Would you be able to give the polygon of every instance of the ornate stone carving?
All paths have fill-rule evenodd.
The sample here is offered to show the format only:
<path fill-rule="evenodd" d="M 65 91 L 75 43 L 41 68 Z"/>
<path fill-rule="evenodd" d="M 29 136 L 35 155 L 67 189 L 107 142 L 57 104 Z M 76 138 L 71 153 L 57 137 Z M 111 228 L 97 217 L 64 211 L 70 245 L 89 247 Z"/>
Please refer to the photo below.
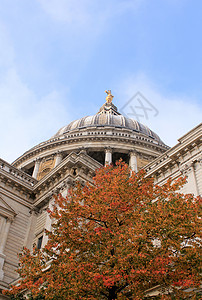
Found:
<path fill-rule="evenodd" d="M 113 97 L 115 97 L 111 94 L 111 90 L 107 90 L 109 91 L 105 90 L 105 93 L 107 93 L 106 102 L 108 103 L 112 103 Z"/>
<path fill-rule="evenodd" d="M 179 168 L 180 170 L 183 175 L 187 175 L 193 171 L 194 162 L 190 162 L 185 164 L 181 166 L 179 166 Z"/>
<path fill-rule="evenodd" d="M 51 156 L 47 158 L 44 158 L 40 164 L 37 175 L 37 180 L 40 180 L 41 179 L 46 175 L 54 168 L 55 164 L 55 158 L 52 156 Z"/>

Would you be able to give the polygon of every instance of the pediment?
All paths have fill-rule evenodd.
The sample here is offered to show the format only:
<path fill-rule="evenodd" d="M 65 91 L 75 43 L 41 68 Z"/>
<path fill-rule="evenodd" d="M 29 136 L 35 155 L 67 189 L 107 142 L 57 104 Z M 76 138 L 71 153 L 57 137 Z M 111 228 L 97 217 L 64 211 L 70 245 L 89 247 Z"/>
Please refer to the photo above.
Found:
<path fill-rule="evenodd" d="M 35 201 L 34 205 L 41 207 L 49 201 L 53 194 L 57 194 L 64 190 L 75 181 L 79 181 L 83 183 L 88 182 L 93 183 L 93 178 L 97 169 L 103 167 L 100 163 L 91 157 L 84 151 L 80 151 L 79 153 L 71 153 L 65 158 L 53 169 L 39 181 L 37 183 L 34 187 Z"/>
<path fill-rule="evenodd" d="M 94 173 L 97 169 L 102 167 L 102 165 L 97 161 L 91 157 L 84 151 L 81 151 L 78 153 L 71 152 L 65 159 L 63 159 L 61 163 L 53 169 L 46 175 L 36 184 L 35 189 L 36 189 L 41 185 L 46 182 L 51 180 L 52 182 L 56 180 L 54 179 L 57 178 L 57 174 L 61 174 L 63 171 L 68 172 L 64 170 L 68 170 L 76 168 L 80 168 L 87 169 L 89 172 Z"/>
<path fill-rule="evenodd" d="M 63 163 L 63 166 L 68 165 L 79 165 L 83 167 L 86 167 L 94 171 L 99 168 L 102 167 L 102 164 L 101 164 L 90 156 L 83 150 L 78 153 L 78 154 L 74 152 L 71 153 L 62 161 Z M 62 164 L 60 164 L 61 165 L 62 167 Z"/>
<path fill-rule="evenodd" d="M 6 201 L 2 199 L 1 195 L 0 198 L 0 216 L 1 216 L 12 219 L 15 217 L 16 213 Z"/>

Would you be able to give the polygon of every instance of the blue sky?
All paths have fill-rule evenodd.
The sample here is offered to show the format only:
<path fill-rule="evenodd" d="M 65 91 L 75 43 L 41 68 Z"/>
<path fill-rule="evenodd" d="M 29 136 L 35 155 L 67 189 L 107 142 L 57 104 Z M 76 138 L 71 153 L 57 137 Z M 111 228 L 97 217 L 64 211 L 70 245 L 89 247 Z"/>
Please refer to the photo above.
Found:
<path fill-rule="evenodd" d="M 1 149 L 0 154 L 2 158 L 11 162 L 31 147 L 49 138 L 56 133 L 58 129 L 73 120 L 88 115 L 95 114 L 105 101 L 105 89 L 111 89 L 114 96 L 114 103 L 120 109 L 139 91 L 159 113 L 155 116 L 154 112 L 150 111 L 147 117 L 143 114 L 138 121 L 147 125 L 159 135 L 165 143 L 171 146 L 177 144 L 177 139 L 201 122 L 202 110 L 202 0 L 101 0 L 73 0 L 0 0 L 0 119 Z"/>

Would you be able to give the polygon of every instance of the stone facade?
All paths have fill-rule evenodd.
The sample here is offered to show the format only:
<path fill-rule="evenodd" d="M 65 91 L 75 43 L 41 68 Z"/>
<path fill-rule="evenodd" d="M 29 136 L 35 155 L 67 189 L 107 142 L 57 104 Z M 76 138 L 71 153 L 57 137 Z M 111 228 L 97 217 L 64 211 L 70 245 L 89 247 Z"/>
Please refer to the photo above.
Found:
<path fill-rule="evenodd" d="M 0 159 L 0 288 L 6 288 L 11 281 L 16 278 L 16 274 L 15 270 L 18 265 L 18 257 L 17 255 L 25 244 L 28 229 L 30 221 L 30 212 L 33 208 L 33 188 L 37 181 L 29 175 Z"/>
<path fill-rule="evenodd" d="M 56 135 L 47 141 L 36 146 L 25 153 L 11 165 L 0 159 L 0 289 L 8 288 L 10 283 L 16 280 L 17 276 L 16 270 L 18 263 L 17 255 L 24 246 L 31 248 L 35 243 L 39 248 L 44 246 L 47 241 L 44 233 L 45 229 L 51 229 L 51 221 L 46 211 L 48 207 L 52 205 L 54 194 L 62 193 L 64 195 L 76 179 L 84 183 L 91 182 L 96 170 L 105 164 L 113 163 L 121 158 L 129 164 L 132 170 L 137 171 L 143 167 L 147 170 L 147 176 L 154 176 L 157 183 L 163 183 L 169 177 L 177 178 L 182 175 L 187 175 L 187 183 L 184 188 L 184 192 L 197 195 L 201 194 L 202 188 L 201 165 L 202 153 L 201 139 L 202 123 L 179 139 L 179 143 L 174 147 L 169 149 L 153 131 L 136 121 L 123 117 L 112 103 L 106 102 L 95 116 L 87 117 L 75 121 L 60 129 Z"/>
<path fill-rule="evenodd" d="M 152 176 L 155 178 L 155 182 L 163 184 L 170 176 L 175 179 L 181 176 L 183 177 L 186 176 L 187 182 L 184 186 L 182 190 L 183 193 L 192 193 L 196 196 L 202 195 L 202 142 L 201 144 L 202 136 L 202 124 L 200 124 L 190 131 L 178 140 L 178 144 L 150 163 L 145 167 L 147 172 L 147 176 Z"/>

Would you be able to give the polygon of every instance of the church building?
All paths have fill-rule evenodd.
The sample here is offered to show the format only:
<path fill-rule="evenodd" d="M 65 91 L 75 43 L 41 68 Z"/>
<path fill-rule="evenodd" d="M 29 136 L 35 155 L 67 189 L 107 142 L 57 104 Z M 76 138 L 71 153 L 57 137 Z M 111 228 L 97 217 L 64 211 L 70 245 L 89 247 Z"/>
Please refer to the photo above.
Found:
<path fill-rule="evenodd" d="M 113 97 L 111 91 L 107 91 L 106 101 L 95 115 L 83 117 L 61 128 L 54 136 L 30 149 L 10 164 L 0 158 L 0 299 L 7 299 L 1 294 L 1 290 L 6 288 L 18 278 L 15 271 L 18 266 L 18 254 L 24 246 L 31 249 L 35 243 L 39 249 L 45 245 L 47 241 L 45 229 L 51 230 L 51 221 L 47 212 L 48 206 L 52 203 L 54 194 L 62 193 L 64 196 L 74 181 L 78 180 L 85 184 L 85 182 L 91 182 L 96 170 L 106 164 L 114 163 L 121 158 L 128 163 L 131 169 L 136 172 L 142 168 L 146 170 L 148 176 L 154 176 L 156 182 L 163 184 L 169 177 L 176 178 L 187 175 L 187 182 L 183 189 L 183 193 L 192 193 L 196 196 L 202 194 L 202 147 L 201 143 L 202 135 L 202 123 L 194 128 L 178 140 L 177 144 L 171 148 L 164 144 L 158 135 L 146 126 L 135 120 L 123 116 L 112 102 Z"/>

